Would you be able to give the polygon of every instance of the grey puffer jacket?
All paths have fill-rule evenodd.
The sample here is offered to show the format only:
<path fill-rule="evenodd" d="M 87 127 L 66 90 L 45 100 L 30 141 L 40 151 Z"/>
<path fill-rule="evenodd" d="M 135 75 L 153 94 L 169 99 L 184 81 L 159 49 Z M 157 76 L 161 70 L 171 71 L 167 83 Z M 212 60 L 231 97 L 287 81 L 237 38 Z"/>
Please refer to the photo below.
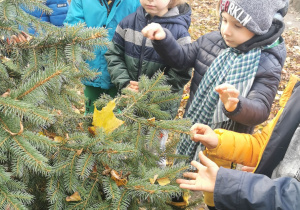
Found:
<path fill-rule="evenodd" d="M 259 66 L 251 89 L 246 98 L 240 97 L 238 106 L 236 110 L 230 113 L 223 109 L 225 114 L 230 120 L 219 125 L 217 127 L 244 133 L 252 133 L 254 126 L 263 122 L 268 118 L 271 108 L 271 106 L 276 94 L 280 79 L 281 72 L 286 58 L 286 51 L 285 44 L 281 36 L 284 29 L 284 23 L 278 20 L 274 20 L 270 31 L 265 35 L 255 37 L 243 44 L 237 47 L 241 51 L 246 52 L 256 47 L 268 45 L 280 38 L 281 43 L 273 48 L 262 50 Z M 194 67 L 194 75 L 192 79 L 190 90 L 190 96 L 186 108 L 187 111 L 194 97 L 196 91 L 201 80 L 211 64 L 222 51 L 227 48 L 219 31 L 208 33 L 192 43 L 181 47 L 176 42 L 168 30 L 164 29 L 166 33 L 166 39 L 153 41 L 153 46 L 160 56 L 171 66 L 175 68 L 181 68 Z"/>

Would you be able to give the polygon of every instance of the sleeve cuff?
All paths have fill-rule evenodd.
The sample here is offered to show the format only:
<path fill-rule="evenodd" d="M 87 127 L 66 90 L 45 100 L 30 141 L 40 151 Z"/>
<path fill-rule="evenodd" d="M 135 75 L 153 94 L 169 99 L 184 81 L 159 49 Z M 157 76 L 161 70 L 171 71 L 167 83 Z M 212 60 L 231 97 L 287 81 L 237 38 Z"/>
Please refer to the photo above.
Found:
<path fill-rule="evenodd" d="M 227 117 L 231 116 L 235 116 L 236 115 L 241 111 L 242 105 L 240 98 L 239 97 L 239 101 L 235 110 L 231 112 L 228 112 L 225 107 L 223 103 L 222 110 L 223 108 L 223 112 Z"/>

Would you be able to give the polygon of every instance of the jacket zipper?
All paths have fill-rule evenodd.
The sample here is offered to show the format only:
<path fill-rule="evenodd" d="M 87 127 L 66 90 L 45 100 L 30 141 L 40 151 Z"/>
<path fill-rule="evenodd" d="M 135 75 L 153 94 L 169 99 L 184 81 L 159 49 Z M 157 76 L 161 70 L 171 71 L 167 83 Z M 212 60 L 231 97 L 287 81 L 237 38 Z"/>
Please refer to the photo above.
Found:
<path fill-rule="evenodd" d="M 111 10 L 110 9 L 106 1 L 99 0 L 102 7 L 103 5 L 104 4 L 107 10 L 107 18 L 109 15 Z"/>
<path fill-rule="evenodd" d="M 142 69 L 142 64 L 144 57 L 145 47 L 146 39 L 147 41 L 146 37 L 143 37 L 142 44 L 142 46 L 140 58 L 139 62 L 137 80 L 138 80 L 142 72 L 141 73 Z M 148 20 L 147 23 L 147 25 L 152 21 Z"/>

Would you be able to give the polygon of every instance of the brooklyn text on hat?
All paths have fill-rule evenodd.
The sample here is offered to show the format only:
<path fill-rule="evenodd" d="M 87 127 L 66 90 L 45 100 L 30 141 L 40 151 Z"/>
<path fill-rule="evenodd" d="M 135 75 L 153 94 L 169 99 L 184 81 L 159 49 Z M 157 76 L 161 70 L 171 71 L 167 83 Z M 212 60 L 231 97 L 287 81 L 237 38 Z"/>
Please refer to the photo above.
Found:
<path fill-rule="evenodd" d="M 282 10 L 287 10 L 289 0 L 250 0 L 252 1 L 244 0 L 220 0 L 220 13 L 226 12 L 233 17 L 249 30 L 257 35 L 262 35 L 267 33 L 271 26 L 276 13 L 281 13 Z"/>

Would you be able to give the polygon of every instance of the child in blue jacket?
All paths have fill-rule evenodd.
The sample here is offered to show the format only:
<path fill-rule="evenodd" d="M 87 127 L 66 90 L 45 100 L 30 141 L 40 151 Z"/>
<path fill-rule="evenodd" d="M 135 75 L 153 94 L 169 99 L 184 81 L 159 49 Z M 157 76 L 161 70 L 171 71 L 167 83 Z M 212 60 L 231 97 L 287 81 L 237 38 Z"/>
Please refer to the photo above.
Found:
<path fill-rule="evenodd" d="M 67 16 L 64 22 L 65 24 L 72 25 L 76 24 L 80 22 L 85 23 L 89 27 L 103 27 L 108 29 L 108 37 L 110 41 L 114 34 L 116 28 L 118 24 L 123 18 L 132 13 L 140 6 L 140 2 L 137 0 L 72 0 L 70 6 Z M 107 70 L 107 64 L 104 55 L 107 49 L 98 49 L 94 52 L 96 56 L 95 60 L 90 60 L 86 61 L 89 65 L 91 69 L 97 70 L 100 74 L 92 80 L 82 80 L 85 87 L 84 93 L 88 100 L 86 102 L 86 113 L 92 113 L 94 109 L 93 103 L 100 95 L 104 93 L 108 94 L 113 97 L 117 94 L 116 88 L 114 86 L 111 82 L 110 76 Z"/>
<path fill-rule="evenodd" d="M 67 0 L 47 0 L 45 3 L 45 5 L 52 9 L 52 13 L 51 14 L 47 14 L 42 11 L 37 9 L 33 11 L 29 11 L 25 9 L 24 10 L 31 15 L 43 21 L 48 22 L 56 26 L 63 26 L 63 22 L 65 19 L 69 8 L 69 4 Z M 30 34 L 34 34 L 35 32 L 35 30 L 31 28 L 30 27 L 29 32 Z"/>

